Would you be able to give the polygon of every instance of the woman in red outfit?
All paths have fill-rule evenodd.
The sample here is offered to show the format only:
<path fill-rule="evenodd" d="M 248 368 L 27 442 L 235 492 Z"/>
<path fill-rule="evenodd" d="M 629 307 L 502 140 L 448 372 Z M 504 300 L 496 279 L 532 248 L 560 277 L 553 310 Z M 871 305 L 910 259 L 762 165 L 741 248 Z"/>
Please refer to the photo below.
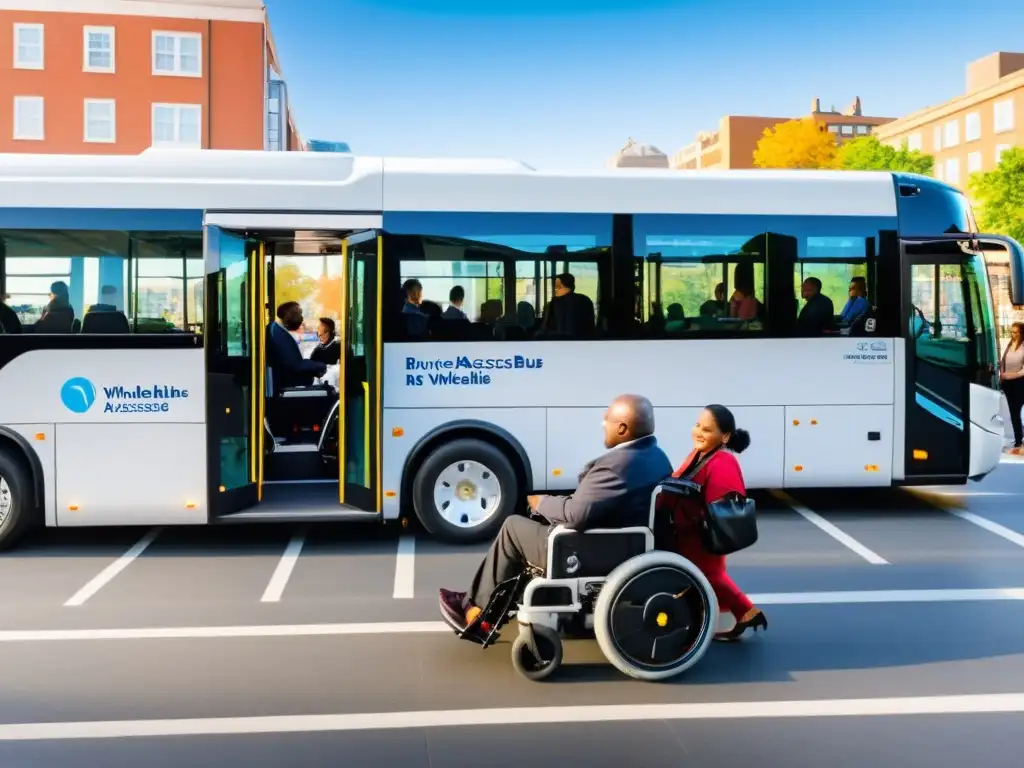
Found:
<path fill-rule="evenodd" d="M 691 479 L 701 486 L 705 502 L 717 501 L 731 492 L 746 496 L 742 472 L 736 456 L 750 445 L 750 436 L 745 430 L 737 429 L 733 413 L 723 405 L 711 404 L 702 411 L 692 431 L 694 449 L 672 476 L 677 477 L 685 475 L 710 454 L 709 458 Z M 730 612 L 737 618 L 734 629 L 716 634 L 716 640 L 737 640 L 748 628 L 767 629 L 767 620 L 763 612 L 754 605 L 726 573 L 726 557 L 705 552 L 698 524 L 705 510 L 701 504 L 681 499 L 675 503 L 674 518 L 678 553 L 690 560 L 703 572 L 714 589 L 721 610 Z"/>

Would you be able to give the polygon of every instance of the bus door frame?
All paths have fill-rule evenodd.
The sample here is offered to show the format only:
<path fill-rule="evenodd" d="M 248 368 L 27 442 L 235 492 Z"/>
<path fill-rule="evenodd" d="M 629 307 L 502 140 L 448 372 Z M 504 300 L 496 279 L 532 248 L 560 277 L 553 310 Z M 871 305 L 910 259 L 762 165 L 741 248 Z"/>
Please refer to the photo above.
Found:
<path fill-rule="evenodd" d="M 970 462 L 970 384 L 974 379 L 972 372 L 977 360 L 974 318 L 969 316 L 969 288 L 964 270 L 964 254 L 957 242 L 970 237 L 925 240 L 905 239 L 900 242 L 902 299 L 901 332 L 906 344 L 905 423 L 896 427 L 905 429 L 904 461 L 906 482 L 934 484 L 961 483 L 968 477 Z M 923 385 L 919 386 L 919 367 L 928 366 L 941 378 L 943 366 L 937 361 L 929 361 L 918 356 L 918 335 L 915 331 L 912 280 L 914 267 L 931 266 L 936 286 L 941 286 L 940 267 L 956 267 L 960 276 L 960 284 L 969 318 L 967 323 L 966 364 L 958 375 L 957 402 L 943 398 Z M 937 321 L 941 298 L 938 287 L 931 306 Z M 946 405 L 953 407 L 957 412 L 952 412 Z M 956 460 L 949 456 L 951 449 Z"/>
<path fill-rule="evenodd" d="M 256 509 L 262 499 L 265 437 L 264 423 L 266 382 L 266 329 L 270 315 L 267 306 L 268 257 L 264 241 L 249 234 L 316 230 L 336 232 L 347 245 L 348 238 L 371 231 L 376 238 L 376 256 L 372 276 L 378 295 L 380 290 L 379 262 L 381 257 L 380 233 L 383 223 L 382 214 L 290 213 L 270 213 L 263 211 L 209 211 L 205 213 L 203 226 L 206 318 L 216 317 L 217 339 L 210 333 L 204 334 L 207 360 L 207 414 L 208 520 Z M 211 303 L 219 301 L 217 288 L 224 275 L 220 267 L 220 251 L 211 253 L 211 229 L 217 230 L 216 239 L 229 238 L 245 242 L 247 269 L 246 282 L 248 334 L 248 365 L 244 371 L 235 364 L 230 372 L 213 370 L 223 357 L 218 351 L 223 331 L 221 308 Z M 227 418 L 237 420 L 239 413 L 232 414 L 231 403 L 222 402 L 212 377 L 223 373 L 241 388 L 237 405 L 249 404 L 245 433 L 248 443 L 248 481 L 229 489 L 220 481 L 221 431 L 216 427 Z M 382 388 L 380 317 L 380 299 L 374 302 L 374 393 L 365 406 L 377 417 L 367 420 L 375 425 L 376 438 L 371 434 L 370 446 L 377 446 L 373 456 L 368 511 L 380 511 L 380 423 Z M 347 247 L 343 247 L 342 311 L 342 359 L 340 363 L 338 431 L 339 449 L 339 507 L 350 494 L 345 492 L 344 441 L 346 437 L 344 371 L 348 319 L 347 292 L 348 266 Z"/>

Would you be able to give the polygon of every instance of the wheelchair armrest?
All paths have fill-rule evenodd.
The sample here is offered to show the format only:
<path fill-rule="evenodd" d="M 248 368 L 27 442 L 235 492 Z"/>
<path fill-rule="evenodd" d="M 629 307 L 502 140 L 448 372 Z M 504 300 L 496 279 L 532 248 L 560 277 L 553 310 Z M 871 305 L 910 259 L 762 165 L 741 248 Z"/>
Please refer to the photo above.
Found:
<path fill-rule="evenodd" d="M 692 496 L 700 493 L 701 487 L 693 481 L 680 478 L 667 478 L 660 483 L 655 490 L 655 496 L 660 495 L 662 493 L 679 496 Z"/>

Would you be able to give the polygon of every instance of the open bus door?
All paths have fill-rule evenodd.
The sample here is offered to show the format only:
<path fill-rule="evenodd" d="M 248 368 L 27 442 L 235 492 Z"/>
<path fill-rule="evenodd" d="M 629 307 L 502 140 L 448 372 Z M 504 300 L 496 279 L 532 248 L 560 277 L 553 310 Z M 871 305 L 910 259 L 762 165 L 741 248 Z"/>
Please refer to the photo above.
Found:
<path fill-rule="evenodd" d="M 257 367 L 263 356 L 265 305 L 265 251 L 260 242 L 213 227 L 204 227 L 204 246 L 207 282 L 205 294 L 207 298 L 205 339 L 207 374 L 207 459 L 211 517 L 218 517 L 247 509 L 259 503 L 262 495 L 263 445 L 262 413 L 264 377 Z"/>
<path fill-rule="evenodd" d="M 206 334 L 207 380 L 208 470 L 211 518 L 280 520 L 301 519 L 329 520 L 378 515 L 382 507 L 379 489 L 381 380 L 378 278 L 380 240 L 377 229 L 340 228 L 339 219 L 374 220 L 380 217 L 324 215 L 326 226 L 301 228 L 330 244 L 334 258 L 340 259 L 341 280 L 326 280 L 322 289 L 331 292 L 324 305 L 338 307 L 337 335 L 341 351 L 337 372 L 337 398 L 319 386 L 286 389 L 272 379 L 267 366 L 267 328 L 275 318 L 273 287 L 275 253 L 295 239 L 295 228 L 286 228 L 287 214 L 221 214 L 230 221 L 229 229 L 217 227 L 218 215 L 208 213 L 204 232 L 207 290 Z M 319 398 L 324 404 L 324 419 L 312 427 L 312 441 L 293 441 L 272 423 L 271 411 L 283 404 L 275 398 L 302 403 L 295 395 Z M 303 324 L 315 327 L 318 317 L 307 317 Z"/>

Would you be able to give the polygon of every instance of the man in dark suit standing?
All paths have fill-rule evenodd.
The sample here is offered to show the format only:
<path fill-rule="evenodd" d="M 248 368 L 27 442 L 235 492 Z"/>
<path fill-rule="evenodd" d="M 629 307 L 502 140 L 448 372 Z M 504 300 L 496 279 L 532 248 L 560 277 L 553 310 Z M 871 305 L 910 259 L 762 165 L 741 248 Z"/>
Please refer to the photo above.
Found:
<path fill-rule="evenodd" d="M 279 390 L 286 388 L 312 385 L 315 377 L 323 376 L 327 368 L 324 363 L 304 358 L 293 334 L 302 328 L 303 317 L 300 305 L 295 301 L 282 303 L 277 309 L 277 322 L 271 323 L 268 333 L 268 357 L 274 377 L 274 387 Z"/>
<path fill-rule="evenodd" d="M 505 520 L 497 537 L 477 571 L 468 593 L 440 589 L 440 607 L 446 622 L 460 631 L 474 623 L 497 585 L 521 572 L 528 563 L 542 568 L 546 565 L 548 536 L 552 527 L 559 524 L 577 530 L 596 528 L 619 528 L 648 525 L 651 493 L 657 485 L 672 473 L 672 465 L 654 436 L 654 408 L 648 399 L 636 395 L 622 395 L 614 400 L 605 414 L 604 425 L 606 453 L 586 466 L 580 476 L 577 490 L 568 497 L 528 496 L 531 512 L 541 519 L 513 514 Z M 480 631 L 489 631 L 489 627 L 479 626 Z"/>

